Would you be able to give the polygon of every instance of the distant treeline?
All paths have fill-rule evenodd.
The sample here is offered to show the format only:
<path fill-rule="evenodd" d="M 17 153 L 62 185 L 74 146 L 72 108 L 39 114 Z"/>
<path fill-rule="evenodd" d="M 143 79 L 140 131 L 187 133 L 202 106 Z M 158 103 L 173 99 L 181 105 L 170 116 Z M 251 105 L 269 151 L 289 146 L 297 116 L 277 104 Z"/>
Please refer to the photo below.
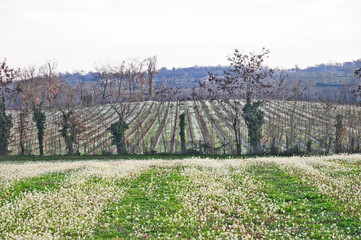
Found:
<path fill-rule="evenodd" d="M 321 64 L 301 69 L 296 66 L 290 69 L 283 69 L 284 72 L 293 77 L 306 77 L 313 78 L 317 82 L 327 83 L 330 82 L 345 82 L 355 79 L 354 74 L 355 70 L 361 68 L 361 58 L 360 60 L 342 63 L 337 63 Z M 226 66 L 192 66 L 194 67 L 182 68 L 176 68 L 168 69 L 164 67 L 160 69 L 155 79 L 156 81 L 161 82 L 172 81 L 178 84 L 190 82 L 192 83 L 196 83 L 207 78 L 209 72 L 220 75 L 230 67 Z M 66 72 L 59 75 L 69 80 L 74 82 L 81 80 L 86 82 L 91 81 L 97 81 L 97 76 L 92 72 L 85 73 L 83 72 L 70 73 Z"/>
<path fill-rule="evenodd" d="M 348 92 L 359 84 L 359 80 L 354 75 L 355 70 L 361 68 L 361 58 L 360 60 L 341 63 L 337 63 L 321 64 L 302 69 L 297 66 L 290 69 L 278 70 L 283 72 L 287 77 L 285 82 L 292 85 L 299 81 L 304 89 L 305 88 L 302 98 L 305 100 L 327 100 L 338 101 L 342 97 L 344 101 L 348 102 L 349 96 L 339 96 Z M 154 79 L 155 87 L 165 84 L 174 87 L 178 87 L 188 89 L 199 86 L 199 82 L 203 81 L 208 79 L 208 73 L 211 72 L 218 75 L 223 75 L 225 70 L 229 69 L 229 66 L 192 66 L 194 67 L 182 68 L 176 68 L 168 69 L 163 67 L 158 72 Z M 63 78 L 67 81 L 76 84 L 80 82 L 78 81 L 87 82 L 98 81 L 98 75 L 93 72 L 83 73 L 71 73 L 65 72 L 67 73 L 60 73 L 60 78 Z"/>

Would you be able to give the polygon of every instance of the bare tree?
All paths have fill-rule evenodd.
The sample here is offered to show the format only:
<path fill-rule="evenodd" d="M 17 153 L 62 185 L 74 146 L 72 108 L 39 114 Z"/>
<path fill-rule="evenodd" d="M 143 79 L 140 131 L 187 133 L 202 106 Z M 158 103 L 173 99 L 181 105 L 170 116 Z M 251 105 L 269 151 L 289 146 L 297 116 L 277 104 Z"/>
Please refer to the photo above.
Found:
<path fill-rule="evenodd" d="M 138 64 L 138 68 L 136 76 L 136 80 L 139 90 L 139 100 L 142 101 L 145 99 L 146 89 L 147 88 L 146 83 L 146 77 L 145 79 L 146 73 L 143 68 L 144 68 L 145 61 L 141 61 L 136 64 Z"/>
<path fill-rule="evenodd" d="M 39 94 L 38 84 L 36 81 L 37 75 L 35 66 L 30 66 L 30 67 L 22 69 L 20 77 L 20 81 L 16 82 L 16 93 L 19 100 L 20 111 L 16 129 L 19 134 L 19 143 L 21 151 L 20 155 L 24 155 L 27 151 L 25 143 L 29 121 L 28 117 L 32 109 L 40 103 Z"/>
<path fill-rule="evenodd" d="M 200 83 L 200 87 L 206 89 L 211 99 L 220 99 L 226 102 L 232 108 L 231 117 L 236 145 L 237 150 L 237 154 L 241 154 L 241 148 L 240 123 L 239 119 L 242 115 L 247 125 L 248 129 L 249 142 L 252 147 L 252 152 L 256 153 L 260 152 L 261 128 L 263 121 L 263 112 L 257 108 L 261 105 L 260 101 L 253 102 L 253 100 L 260 96 L 263 90 L 271 87 L 267 79 L 273 76 L 274 70 L 272 69 L 262 67 L 264 59 L 268 57 L 269 50 L 263 49 L 261 53 L 258 54 L 254 53 L 245 54 L 241 53 L 236 49 L 232 56 L 228 57 L 228 59 L 231 63 L 231 67 L 224 72 L 224 76 L 219 76 L 209 73 L 208 82 L 204 82 Z M 244 108 L 242 106 L 241 100 L 246 98 L 246 104 Z"/>
<path fill-rule="evenodd" d="M 56 71 L 57 64 L 55 60 L 49 60 L 43 65 L 39 68 L 39 74 L 41 77 L 42 82 L 41 87 L 44 89 L 41 92 L 43 96 L 42 97 L 42 102 L 48 101 L 47 102 L 49 105 L 57 96 L 59 92 L 60 87 L 60 83 L 57 72 Z"/>
<path fill-rule="evenodd" d="M 144 95 L 146 91 L 146 83 L 144 67 L 144 62 L 146 61 L 132 60 L 133 61 L 129 62 L 125 71 L 128 83 L 128 87 L 130 98 L 134 100 L 138 97 L 138 101 L 144 99 Z M 139 89 L 140 93 L 141 94 L 136 94 L 137 89 Z"/>
<path fill-rule="evenodd" d="M 112 102 L 116 102 L 123 101 L 123 100 L 126 96 L 125 97 L 127 85 L 126 83 L 127 79 L 126 70 L 126 63 L 127 62 L 123 61 L 119 64 L 115 64 L 112 68 L 113 78 L 114 76 L 115 87 L 113 88 L 112 95 Z"/>
<path fill-rule="evenodd" d="M 97 66 L 96 70 L 99 72 L 95 74 L 99 79 L 98 90 L 96 90 L 102 94 L 102 101 L 110 104 L 119 117 L 117 122 L 110 124 L 110 126 L 104 126 L 107 130 L 111 132 L 113 141 L 112 140 L 113 145 L 116 145 L 118 154 L 122 154 L 126 152 L 127 142 L 126 144 L 125 132 L 127 129 L 129 116 L 132 114 L 132 109 L 138 105 L 144 100 L 146 92 L 146 72 L 144 69 L 145 61 L 133 60 L 129 62 L 123 61 L 117 64 Z M 138 128 L 137 131 L 142 131 L 142 128 Z"/>
<path fill-rule="evenodd" d="M 15 79 L 19 76 L 20 70 L 21 69 L 15 69 L 9 68 L 6 63 L 6 59 L 5 58 L 1 64 L 0 62 L 0 87 L 2 91 L 5 91 L 5 88 L 9 87 L 10 84 L 13 83 L 14 79 Z"/>
<path fill-rule="evenodd" d="M 26 68 L 22 71 L 21 80 L 17 85 L 16 89 L 20 98 L 22 112 L 19 121 L 20 145 L 23 152 L 22 134 L 26 134 L 22 128 L 26 128 L 27 121 L 26 120 L 27 116 L 31 109 L 33 113 L 33 121 L 35 122 L 38 132 L 38 138 L 40 155 L 44 155 L 43 146 L 44 133 L 46 126 L 46 116 L 42 109 L 43 106 L 51 107 L 56 101 L 61 87 L 61 83 L 56 72 L 57 63 L 53 60 L 51 60 L 42 65 L 38 70 L 33 66 Z"/>
<path fill-rule="evenodd" d="M 61 113 L 61 117 L 57 124 L 61 127 L 61 136 L 63 137 L 66 144 L 67 154 L 70 155 L 74 155 L 74 145 L 78 143 L 78 137 L 83 130 L 84 130 L 84 126 L 80 115 L 76 108 L 77 104 L 79 101 L 76 96 L 74 89 L 70 85 L 63 84 L 60 90 L 64 97 L 63 99 L 58 99 L 54 102 L 56 106 Z"/>
<path fill-rule="evenodd" d="M 97 71 L 93 74 L 95 75 L 97 79 L 98 85 L 100 92 L 100 103 L 105 103 L 109 100 L 111 87 L 112 78 L 111 67 L 107 65 L 103 65 L 99 66 L 96 66 L 95 69 Z M 99 94 L 95 94 L 96 97 Z"/>
<path fill-rule="evenodd" d="M 151 100 L 152 100 L 154 88 L 154 76 L 158 73 L 157 68 L 157 58 L 158 57 L 154 56 L 146 59 L 147 63 L 147 73 L 148 91 L 148 99 Z"/>

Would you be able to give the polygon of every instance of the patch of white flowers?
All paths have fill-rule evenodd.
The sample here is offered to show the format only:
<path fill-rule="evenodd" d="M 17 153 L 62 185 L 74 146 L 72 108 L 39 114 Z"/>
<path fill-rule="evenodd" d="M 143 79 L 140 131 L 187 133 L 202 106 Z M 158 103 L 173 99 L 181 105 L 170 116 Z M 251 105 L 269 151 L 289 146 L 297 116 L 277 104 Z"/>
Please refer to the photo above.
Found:
<path fill-rule="evenodd" d="M 9 239 L 42 239 L 93 238 L 94 230 L 98 224 L 97 220 L 108 204 L 119 201 L 125 196 L 127 188 L 117 184 L 120 180 L 127 179 L 132 180 L 152 168 L 162 168 L 166 175 L 171 172 L 175 166 L 184 166 L 179 171 L 184 180 L 171 183 L 165 182 L 163 185 L 173 189 L 179 187 L 175 194 L 181 207 L 174 213 L 170 211 L 165 220 L 160 213 L 141 213 L 136 201 L 132 203 L 134 211 L 129 213 L 128 219 L 134 219 L 134 231 L 131 236 L 142 238 L 153 228 L 137 221 L 137 218 L 143 216 L 142 220 L 158 219 L 159 227 L 168 228 L 170 223 L 180 227 L 170 235 L 161 235 L 165 238 L 182 238 L 182 228 L 192 232 L 195 239 L 251 239 L 258 238 L 297 239 L 310 238 L 303 233 L 302 229 L 317 221 L 311 214 L 298 213 L 298 219 L 302 218 L 303 223 L 296 223 L 296 218 L 291 214 L 285 214 L 285 209 L 293 209 L 292 203 L 268 197 L 264 190 L 270 186 L 267 179 L 258 179 L 255 172 L 248 170 L 256 167 L 262 170 L 274 164 L 291 176 L 296 175 L 305 184 L 315 189 L 321 194 L 348 206 L 347 214 L 351 214 L 355 218 L 361 219 L 361 180 L 359 174 L 361 155 L 338 155 L 326 157 L 305 157 L 236 159 L 220 160 L 195 158 L 169 161 L 159 160 L 133 161 L 90 161 L 11 164 L 12 163 L 0 164 L 0 190 L 10 191 L 20 180 L 39 176 L 52 172 L 74 170 L 62 180 L 60 188 L 46 191 L 25 191 L 14 199 L 5 200 L 0 208 L 0 238 Z M 317 230 L 319 234 L 327 234 L 337 239 L 345 239 L 349 238 L 335 225 L 330 224 L 327 228 Z M 159 187 L 153 179 L 143 186 L 149 198 Z M 298 205 L 307 207 L 311 204 L 307 198 Z M 167 202 L 172 196 L 164 195 L 162 199 Z"/>
<path fill-rule="evenodd" d="M 0 163 L 0 189 L 3 191 L 11 187 L 18 182 L 27 178 L 31 178 L 54 172 L 62 172 L 70 170 L 80 169 L 85 167 L 86 162 L 72 162 L 68 163 L 60 162 L 34 162 L 18 163 L 20 164 L 14 163 L 9 162 L 7 163 Z"/>
<path fill-rule="evenodd" d="M 0 208 L 0 237 L 7 239 L 53 239 L 76 238 L 85 238 L 91 236 L 96 223 L 96 218 L 108 203 L 119 200 L 123 197 L 125 189 L 116 186 L 116 181 L 122 178 L 135 178 L 140 174 L 156 164 L 162 164 L 162 161 L 111 161 L 107 162 L 89 161 L 84 161 L 80 162 L 44 163 L 20 164 L 3 164 L 1 168 L 7 166 L 10 170 L 8 176 L 2 175 L 1 177 L 9 183 L 6 187 L 11 187 L 20 179 L 32 176 L 36 176 L 53 171 L 77 169 L 82 169 L 67 176 L 58 190 L 41 192 L 35 190 L 25 192 L 18 197 L 4 203 Z M 166 161 L 163 165 L 169 165 L 171 162 Z"/>
<path fill-rule="evenodd" d="M 304 181 L 315 187 L 323 194 L 336 199 L 343 203 L 348 205 L 355 210 L 354 214 L 361 218 L 361 176 L 358 171 L 352 171 L 360 168 L 354 167 L 358 164 L 361 165 L 361 157 L 360 153 L 355 155 L 341 155 L 322 157 L 314 157 L 304 158 L 300 157 L 282 158 L 262 159 L 262 161 L 272 161 L 279 165 L 290 174 L 293 174 L 298 176 Z M 346 162 L 347 164 L 338 163 L 338 160 L 342 160 L 342 162 Z"/>

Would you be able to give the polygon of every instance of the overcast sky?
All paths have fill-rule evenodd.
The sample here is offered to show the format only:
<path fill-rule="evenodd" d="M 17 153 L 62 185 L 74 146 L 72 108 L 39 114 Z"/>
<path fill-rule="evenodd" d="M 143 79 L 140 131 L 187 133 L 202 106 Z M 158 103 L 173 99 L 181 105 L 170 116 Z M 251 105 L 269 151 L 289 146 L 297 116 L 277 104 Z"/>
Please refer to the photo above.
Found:
<path fill-rule="evenodd" d="M 58 71 L 93 70 L 95 63 L 117 61 L 124 59 L 157 55 L 159 60 L 159 67 L 182 67 L 227 64 L 226 56 L 232 53 L 235 48 L 245 52 L 258 51 L 265 47 L 271 51 L 267 64 L 273 67 L 289 68 L 297 64 L 302 68 L 321 63 L 340 62 L 361 59 L 361 0 L 208 0 L 182 0 L 178 1 L 164 0 L 0 0 L 0 59 L 6 58 L 10 67 L 39 66 L 47 60 L 54 59 L 58 62 Z"/>

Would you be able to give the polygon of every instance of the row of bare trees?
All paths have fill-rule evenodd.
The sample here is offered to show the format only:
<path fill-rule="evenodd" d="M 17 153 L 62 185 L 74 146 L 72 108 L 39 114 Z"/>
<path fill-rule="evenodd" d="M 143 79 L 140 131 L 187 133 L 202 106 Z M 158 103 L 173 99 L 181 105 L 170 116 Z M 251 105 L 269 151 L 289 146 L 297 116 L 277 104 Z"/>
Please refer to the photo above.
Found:
<path fill-rule="evenodd" d="M 96 82 L 89 83 L 85 83 L 79 80 L 78 84 L 71 84 L 66 78 L 60 78 L 56 71 L 57 65 L 56 61 L 49 61 L 38 68 L 31 66 L 20 71 L 20 69 L 11 69 L 7 66 L 5 60 L 1 65 L 1 92 L 3 99 L 0 111 L 4 112 L 0 121 L 2 127 L 7 129 L 0 131 L 8 141 L 1 141 L 3 149 L 7 149 L 10 130 L 13 124 L 11 115 L 6 115 L 5 111 L 6 107 L 11 108 L 15 108 L 20 111 L 16 129 L 18 131 L 21 151 L 22 155 L 26 153 L 25 142 L 26 130 L 30 127 L 29 116 L 31 115 L 37 129 L 40 156 L 44 153 L 43 148 L 44 132 L 46 128 L 46 115 L 43 109 L 55 109 L 61 114 L 55 124 L 61 128 L 60 132 L 66 144 L 67 153 L 70 155 L 74 154 L 74 144 L 78 141 L 78 137 L 85 128 L 80 109 L 82 107 L 94 104 L 112 104 L 113 108 L 119 116 L 119 121 L 126 121 L 131 113 L 130 105 L 135 102 L 140 102 L 146 100 L 152 100 L 155 94 L 154 78 L 157 73 L 157 57 L 153 56 L 142 60 L 123 61 L 119 64 L 96 65 L 94 75 Z M 163 85 L 161 87 L 158 94 L 164 94 Z M 110 131 L 114 130 L 114 126 L 108 126 Z M 8 150 L 3 150 L 2 155 L 6 154 Z"/>
<path fill-rule="evenodd" d="M 157 73 L 157 57 L 153 56 L 142 60 L 134 60 L 129 62 L 123 61 L 119 64 L 96 65 L 94 74 L 98 82 L 93 88 L 95 99 L 97 103 L 117 103 L 131 100 L 132 101 L 152 100 L 154 92 L 154 77 Z"/>

